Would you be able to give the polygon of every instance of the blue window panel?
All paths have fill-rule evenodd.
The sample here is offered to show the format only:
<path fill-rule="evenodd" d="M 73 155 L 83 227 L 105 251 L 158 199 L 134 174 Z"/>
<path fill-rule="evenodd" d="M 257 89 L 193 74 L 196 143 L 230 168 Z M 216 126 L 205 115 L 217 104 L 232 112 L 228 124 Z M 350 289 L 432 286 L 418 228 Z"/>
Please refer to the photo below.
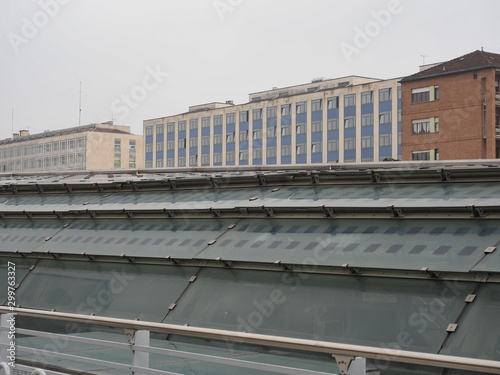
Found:
<path fill-rule="evenodd" d="M 249 128 L 249 123 L 247 122 L 243 122 L 245 123 L 240 123 L 239 126 L 239 130 L 241 131 L 248 130 Z"/>
<path fill-rule="evenodd" d="M 190 148 L 190 155 L 198 155 L 198 148 Z"/>
<path fill-rule="evenodd" d="M 267 165 L 273 165 L 277 163 L 276 158 L 268 158 L 267 161 Z"/>
<path fill-rule="evenodd" d="M 179 149 L 178 152 L 178 156 L 183 157 L 187 156 L 186 155 L 186 149 Z"/>
<path fill-rule="evenodd" d="M 218 144 L 213 146 L 214 148 L 214 153 L 221 152 L 222 152 L 222 144 Z"/>
<path fill-rule="evenodd" d="M 322 153 L 316 153 L 311 155 L 311 162 L 314 163 L 321 163 L 322 161 Z"/>
<path fill-rule="evenodd" d="M 344 151 L 344 159 L 355 159 L 356 157 L 356 150 L 348 150 Z"/>
<path fill-rule="evenodd" d="M 392 133 L 392 125 L 390 124 L 379 125 L 379 133 L 382 134 Z"/>
<path fill-rule="evenodd" d="M 201 131 L 202 136 L 210 135 L 210 128 L 202 128 Z"/>
<path fill-rule="evenodd" d="M 400 109 L 401 109 L 402 104 L 402 100 L 400 99 L 398 99 L 397 104 L 397 108 Z"/>
<path fill-rule="evenodd" d="M 367 104 L 361 105 L 361 114 L 367 114 L 372 113 L 374 112 L 373 107 L 373 103 L 369 103 L 371 104 Z"/>
<path fill-rule="evenodd" d="M 146 144 L 150 144 L 153 143 L 153 136 L 146 136 Z"/>
<path fill-rule="evenodd" d="M 198 130 L 196 129 L 192 129 L 194 130 L 190 130 L 190 136 L 191 138 L 198 137 Z"/>
<path fill-rule="evenodd" d="M 223 131 L 222 126 L 214 126 L 214 134 L 222 134 Z"/>
<path fill-rule="evenodd" d="M 270 138 L 272 139 L 268 139 L 267 142 L 267 146 L 276 146 L 277 142 L 277 138 Z"/>
<path fill-rule="evenodd" d="M 327 155 L 327 161 L 330 162 L 338 162 L 339 158 L 339 152 L 337 151 L 333 152 L 328 152 Z"/>
<path fill-rule="evenodd" d="M 159 134 L 156 136 L 156 140 L 157 144 L 159 142 L 163 142 L 164 138 L 164 135 L 163 134 Z"/>
<path fill-rule="evenodd" d="M 369 157 L 373 158 L 374 154 L 374 152 L 373 148 L 364 148 L 366 149 L 361 149 L 361 157 L 364 158 L 369 158 Z"/>
<path fill-rule="evenodd" d="M 179 139 L 186 138 L 186 131 L 182 131 L 178 132 L 178 137 Z"/>
<path fill-rule="evenodd" d="M 201 149 L 201 153 L 204 154 L 210 154 L 210 146 L 202 146 Z"/>
<path fill-rule="evenodd" d="M 401 132 L 402 130 L 402 123 L 400 122 L 398 122 L 397 128 L 398 132 Z"/>
<path fill-rule="evenodd" d="M 330 139 L 339 139 L 339 132 L 338 130 L 334 130 L 332 131 L 328 131 L 327 134 L 327 138 Z"/>
<path fill-rule="evenodd" d="M 329 109 L 327 112 L 327 118 L 338 118 L 339 116 L 339 109 Z"/>
<path fill-rule="evenodd" d="M 229 132 L 235 132 L 236 130 L 236 126 L 235 124 L 231 124 L 226 126 L 226 131 Z"/>
<path fill-rule="evenodd" d="M 215 163 L 212 165 L 217 166 L 222 166 L 222 164 L 220 161 L 219 163 Z"/>
<path fill-rule="evenodd" d="M 277 120 L 276 118 L 272 118 L 267 120 L 266 125 L 268 127 L 272 126 L 276 126 L 277 124 Z"/>
<path fill-rule="evenodd" d="M 306 143 L 307 141 L 307 134 L 298 134 L 300 135 L 296 135 L 296 142 L 299 143 Z"/>
<path fill-rule="evenodd" d="M 291 136 L 285 136 L 281 138 L 281 144 L 284 145 L 291 145 Z"/>
<path fill-rule="evenodd" d="M 235 164 L 235 162 L 226 162 L 226 165 L 229 166 L 234 166 Z"/>
<path fill-rule="evenodd" d="M 291 116 L 283 116 L 281 119 L 281 124 L 283 125 L 287 125 L 291 124 Z"/>
<path fill-rule="evenodd" d="M 253 143 L 253 148 L 261 148 L 262 146 L 262 140 L 254 140 Z"/>
<path fill-rule="evenodd" d="M 344 137 L 346 138 L 351 137 L 355 137 L 356 135 L 356 129 L 354 128 L 349 128 L 344 130 Z"/>
<path fill-rule="evenodd" d="M 385 156 L 389 157 L 392 156 L 392 148 L 391 146 L 388 146 L 384 147 L 380 147 L 379 150 L 379 155 L 385 157 Z"/>
<path fill-rule="evenodd" d="M 257 120 L 253 121 L 253 128 L 255 129 L 262 128 L 262 120 Z"/>
<path fill-rule="evenodd" d="M 151 153 L 146 153 L 145 158 L 146 156 L 146 160 L 152 160 L 153 158 L 153 154 Z"/>
<path fill-rule="evenodd" d="M 379 103 L 379 110 L 382 111 L 388 111 L 392 110 L 392 102 L 390 101 L 386 102 L 383 102 Z"/>
<path fill-rule="evenodd" d="M 352 107 L 348 107 L 344 109 L 344 117 L 351 116 L 355 116 L 356 114 L 356 107 L 354 106 Z"/>
<path fill-rule="evenodd" d="M 167 158 L 174 158 L 175 156 L 175 150 L 168 150 L 167 153 Z"/>
<path fill-rule="evenodd" d="M 322 113 L 321 111 L 319 112 L 312 112 L 311 117 L 312 121 L 322 120 L 323 116 L 322 117 Z"/>
<path fill-rule="evenodd" d="M 157 161 L 159 159 L 163 159 L 164 153 L 162 152 L 156 152 L 156 157 Z"/>
<path fill-rule="evenodd" d="M 248 160 L 244 160 L 246 161 L 241 161 L 240 160 L 239 165 L 249 165 L 249 164 Z"/>
<path fill-rule="evenodd" d="M 364 136 L 372 135 L 374 134 L 374 130 L 373 126 L 366 126 L 361 128 L 361 135 Z"/>
<path fill-rule="evenodd" d="M 226 150 L 229 151 L 234 151 L 235 149 L 235 143 L 229 143 L 227 144 L 226 145 Z"/>
<path fill-rule="evenodd" d="M 297 155 L 296 158 L 296 163 L 299 164 L 305 164 L 307 161 L 307 156 L 305 155 Z"/>
<path fill-rule="evenodd" d="M 296 122 L 307 122 L 307 113 L 302 113 L 304 114 L 297 114 L 296 117 Z"/>
<path fill-rule="evenodd" d="M 175 133 L 168 133 L 167 136 L 167 140 L 175 140 Z"/>
<path fill-rule="evenodd" d="M 402 147 L 400 144 L 398 147 L 398 155 L 402 155 Z"/>
<path fill-rule="evenodd" d="M 312 133 L 311 136 L 311 141 L 322 141 L 323 139 L 323 133 L 319 132 L 317 133 Z"/>
<path fill-rule="evenodd" d="M 242 149 L 248 149 L 249 147 L 249 142 L 245 141 L 246 142 L 240 142 L 239 144 L 239 148 Z"/>
<path fill-rule="evenodd" d="M 262 159 L 253 159 L 253 165 L 262 165 Z"/>
<path fill-rule="evenodd" d="M 282 157 L 281 160 L 281 164 L 291 164 L 291 156 L 285 156 L 287 157 Z"/>

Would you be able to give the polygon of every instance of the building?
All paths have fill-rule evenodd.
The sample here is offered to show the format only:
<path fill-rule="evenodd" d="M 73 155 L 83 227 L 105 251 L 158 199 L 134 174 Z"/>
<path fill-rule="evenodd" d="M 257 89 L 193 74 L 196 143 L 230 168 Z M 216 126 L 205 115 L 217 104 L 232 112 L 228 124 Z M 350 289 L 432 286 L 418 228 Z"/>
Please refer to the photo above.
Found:
<path fill-rule="evenodd" d="M 254 167 L 220 167 L 210 171 L 172 171 L 158 170 L 106 172 L 56 172 L 42 175 L 0 174 L 0 346 L 0 374 L 92 375 L 107 374 L 161 374 L 260 375 L 265 374 L 446 375 L 500 374 L 500 249 L 500 186 L 500 161 L 468 161 L 458 162 L 407 162 L 372 163 L 369 169 L 350 164 L 263 168 L 256 172 Z"/>
<path fill-rule="evenodd" d="M 400 117 L 401 95 L 397 79 L 383 80 L 353 76 L 329 80 L 317 79 L 307 84 L 269 90 L 250 94 L 248 103 L 236 105 L 231 101 L 192 106 L 186 113 L 144 121 L 145 149 L 145 168 L 213 166 L 276 165 L 302 165 L 314 163 L 334 163 L 365 162 L 397 159 L 401 156 L 400 140 L 401 128 Z"/>
<path fill-rule="evenodd" d="M 429 160 L 488 159 L 500 157 L 499 146 L 500 126 L 499 122 L 500 104 L 499 82 L 500 78 L 500 55 L 479 50 L 446 62 L 425 67 L 420 72 L 401 79 L 402 95 L 402 160 Z"/>
<path fill-rule="evenodd" d="M 52 131 L 47 131 L 43 133 L 30 135 L 28 131 L 22 130 L 19 134 L 15 134 L 13 139 L 7 139 L 0 141 L 0 172 L 38 172 L 76 170 L 96 170 L 124 168 L 140 168 L 144 167 L 143 136 L 131 134 L 129 126 L 114 125 L 109 123 L 94 124 Z"/>

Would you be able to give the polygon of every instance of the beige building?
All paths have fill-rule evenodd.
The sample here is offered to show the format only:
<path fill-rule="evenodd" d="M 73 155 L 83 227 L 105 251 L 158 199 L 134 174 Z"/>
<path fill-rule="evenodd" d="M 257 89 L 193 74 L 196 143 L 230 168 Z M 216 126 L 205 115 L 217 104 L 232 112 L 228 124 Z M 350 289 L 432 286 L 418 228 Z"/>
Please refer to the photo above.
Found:
<path fill-rule="evenodd" d="M 36 172 L 74 170 L 104 170 L 138 168 L 144 168 L 143 135 L 135 135 L 130 133 L 130 127 L 104 123 L 102 124 L 94 124 L 52 131 L 47 131 L 43 133 L 30 135 L 28 131 L 23 130 L 18 134 L 14 134 L 14 138 L 0 141 L 0 172 Z"/>

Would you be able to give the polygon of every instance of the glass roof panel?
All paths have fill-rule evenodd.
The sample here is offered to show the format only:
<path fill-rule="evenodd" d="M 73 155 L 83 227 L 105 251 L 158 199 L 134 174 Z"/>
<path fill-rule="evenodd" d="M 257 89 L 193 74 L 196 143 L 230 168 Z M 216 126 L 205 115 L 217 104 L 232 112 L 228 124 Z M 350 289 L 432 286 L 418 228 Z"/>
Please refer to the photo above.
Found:
<path fill-rule="evenodd" d="M 435 220 L 388 219 L 384 220 L 350 219 L 311 219 L 307 220 L 289 219 L 245 219 L 239 221 L 233 229 L 228 231 L 211 246 L 196 256 L 201 259 L 214 259 L 220 257 L 225 260 L 264 262 L 272 263 L 279 260 L 283 263 L 340 266 L 345 264 L 354 267 L 419 270 L 424 267 L 438 271 L 469 271 L 481 258 L 486 248 L 495 244 L 500 240 L 500 221 L 459 220 L 449 221 Z"/>
<path fill-rule="evenodd" d="M 39 250 L 44 251 L 48 250 L 54 253 L 65 253 L 80 254 L 84 252 L 88 254 L 141 256 L 148 257 L 163 257 L 170 256 L 176 258 L 192 258 L 207 246 L 209 241 L 214 240 L 220 236 L 234 220 L 226 219 L 166 219 L 120 219 L 111 221 L 104 219 L 87 220 L 89 219 L 76 220 L 44 244 Z"/>
<path fill-rule="evenodd" d="M 452 289 L 457 298 L 450 298 L 444 303 L 442 299 L 443 292 L 447 297 L 450 293 L 448 283 L 439 281 L 328 275 L 204 268 L 182 296 L 174 310 L 168 314 L 164 322 L 169 323 L 242 331 L 372 346 L 380 346 L 382 342 L 389 347 L 396 342 L 402 349 L 436 353 L 447 335 L 446 329 L 449 323 L 455 321 L 464 305 L 465 296 L 473 290 L 474 283 L 462 283 Z"/>
<path fill-rule="evenodd" d="M 26 308 L 61 311 L 70 313 L 89 314 L 119 318 L 136 319 L 159 322 L 165 317 L 171 304 L 176 302 L 180 295 L 189 283 L 189 279 L 197 273 L 197 268 L 187 267 L 145 265 L 49 260 L 43 260 L 38 263 L 36 267 L 21 284 L 16 293 L 16 302 Z"/>
<path fill-rule="evenodd" d="M 500 248 L 496 248 L 492 253 L 488 253 L 484 255 L 480 262 L 473 267 L 472 271 L 485 272 L 500 272 Z M 491 245 L 492 246 L 498 246 L 498 243 Z"/>
<path fill-rule="evenodd" d="M 37 260 L 32 260 L 20 258 L 8 258 L 0 257 L 0 278 L 2 285 L 0 289 L 0 304 L 6 305 L 7 303 L 8 290 L 7 286 L 11 286 L 10 283 L 11 280 L 10 277 L 14 277 L 15 285 L 16 284 L 22 281 L 29 271 L 29 269 Z M 11 272 L 14 272 L 14 276 L 13 275 Z"/>

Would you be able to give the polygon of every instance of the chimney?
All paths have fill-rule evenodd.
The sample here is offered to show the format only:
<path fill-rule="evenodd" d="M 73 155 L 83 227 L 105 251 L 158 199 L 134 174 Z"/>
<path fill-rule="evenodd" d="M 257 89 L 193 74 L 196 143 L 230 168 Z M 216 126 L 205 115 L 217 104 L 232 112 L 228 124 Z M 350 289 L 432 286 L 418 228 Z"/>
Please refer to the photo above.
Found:
<path fill-rule="evenodd" d="M 29 130 L 20 130 L 20 137 L 25 137 L 30 135 L 29 132 Z"/>

